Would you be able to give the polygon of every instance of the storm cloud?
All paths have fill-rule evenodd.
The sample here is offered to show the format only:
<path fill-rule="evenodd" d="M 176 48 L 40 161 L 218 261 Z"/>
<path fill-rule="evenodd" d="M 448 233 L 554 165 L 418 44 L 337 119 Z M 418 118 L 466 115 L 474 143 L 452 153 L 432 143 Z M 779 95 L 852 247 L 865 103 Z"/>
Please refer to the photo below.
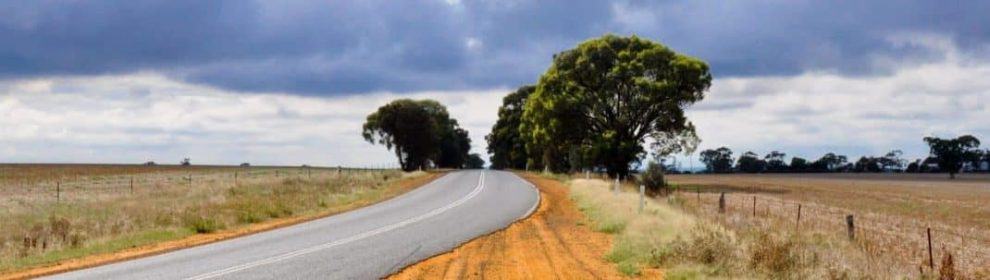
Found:
<path fill-rule="evenodd" d="M 709 62 L 717 78 L 800 75 L 809 71 L 831 71 L 848 77 L 892 74 L 905 64 L 920 64 L 942 60 L 941 53 L 907 44 L 890 44 L 895 38 L 921 33 L 941 33 L 976 60 L 987 58 L 990 26 L 982 13 L 990 9 L 986 1 L 933 2 L 929 1 L 868 1 L 835 2 L 813 1 L 618 1 L 322 1 L 175 1 L 6 1 L 0 4 L 0 79 L 27 79 L 43 77 L 117 75 L 151 71 L 175 80 L 244 92 L 280 92 L 299 95 L 343 95 L 382 91 L 402 93 L 429 90 L 463 90 L 513 87 L 534 82 L 549 64 L 553 54 L 605 33 L 632 34 L 652 39 Z"/>

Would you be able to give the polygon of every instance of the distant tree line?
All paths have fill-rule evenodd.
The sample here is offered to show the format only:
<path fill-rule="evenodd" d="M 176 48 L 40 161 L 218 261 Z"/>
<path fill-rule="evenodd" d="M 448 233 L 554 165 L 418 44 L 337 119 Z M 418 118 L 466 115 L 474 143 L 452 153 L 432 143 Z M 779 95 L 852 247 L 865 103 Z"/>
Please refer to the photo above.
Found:
<path fill-rule="evenodd" d="M 409 171 L 434 167 L 445 168 L 479 168 L 485 165 L 479 154 L 469 154 L 471 141 L 466 130 L 460 127 L 456 119 L 451 118 L 445 106 L 434 100 L 399 99 L 386 104 L 368 116 L 363 126 L 362 135 L 366 141 L 384 145 L 395 153 L 403 170 Z"/>
<path fill-rule="evenodd" d="M 990 171 L 990 149 L 979 150 L 980 141 L 972 136 L 966 135 L 957 138 L 943 139 L 935 137 L 924 137 L 924 141 L 931 149 L 928 157 L 910 162 L 902 158 L 903 154 L 902 150 L 893 150 L 881 156 L 863 156 L 851 163 L 846 156 L 833 153 L 827 153 L 813 161 L 798 157 L 792 157 L 789 163 L 785 162 L 786 154 L 778 151 L 773 151 L 762 157 L 750 150 L 734 159 L 732 150 L 726 147 L 705 150 L 700 152 L 700 161 L 705 164 L 707 173 L 745 173 L 826 172 L 945 172 L 954 178 L 955 174 L 963 170 L 976 171 Z"/>
<path fill-rule="evenodd" d="M 492 168 L 504 168 L 546 170 L 557 172 L 572 172 L 586 170 L 605 171 L 611 176 L 623 177 L 639 167 L 650 153 L 659 158 L 676 153 L 693 151 L 699 141 L 693 125 L 683 113 L 686 107 L 703 99 L 704 93 L 710 86 L 712 78 L 707 64 L 699 59 L 677 53 L 658 43 L 632 36 L 628 37 L 607 35 L 581 43 L 575 48 L 554 55 L 552 64 L 535 85 L 524 86 L 505 97 L 498 113 L 499 117 L 490 134 L 486 136 Z M 648 152 L 644 146 L 649 146 L 653 150 Z"/>

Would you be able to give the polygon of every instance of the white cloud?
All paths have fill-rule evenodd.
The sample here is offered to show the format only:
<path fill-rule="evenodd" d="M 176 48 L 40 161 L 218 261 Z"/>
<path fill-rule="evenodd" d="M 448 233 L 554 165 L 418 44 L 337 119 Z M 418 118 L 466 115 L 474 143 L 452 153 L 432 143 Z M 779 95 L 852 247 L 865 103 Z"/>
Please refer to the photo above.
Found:
<path fill-rule="evenodd" d="M 139 163 L 150 159 L 171 164 L 188 155 L 195 162 L 233 164 L 247 161 L 256 164 L 299 164 L 376 166 L 395 163 L 393 155 L 381 146 L 374 146 L 361 139 L 360 129 L 366 115 L 394 98 L 434 98 L 447 105 L 452 115 L 469 131 L 473 141 L 473 152 L 484 153 L 484 136 L 494 121 L 501 96 L 509 90 L 442 92 L 424 92 L 409 94 L 375 93 L 344 97 L 304 97 L 277 93 L 259 94 L 243 94 L 173 81 L 159 75 L 145 73 L 132 75 L 79 78 L 51 78 L 0 83 L 0 146 L 0 162 L 106 162 Z"/>
<path fill-rule="evenodd" d="M 980 138 L 990 137 L 990 79 L 990 65 L 960 53 L 951 42 L 943 37 L 923 35 L 915 36 L 898 36 L 892 42 L 923 47 L 940 54 L 942 58 L 936 62 L 899 64 L 889 75 L 852 77 L 823 72 L 813 72 L 791 77 L 767 77 L 716 79 L 706 99 L 690 110 L 689 116 L 696 124 L 703 141 L 701 149 L 728 146 L 738 153 L 750 150 L 763 154 L 776 149 L 809 158 L 816 158 L 828 151 L 836 151 L 855 157 L 862 155 L 880 155 L 892 149 L 903 149 L 910 158 L 922 157 L 928 153 L 921 137 L 933 135 L 944 137 L 972 134 Z M 878 59 L 885 64 L 892 60 Z"/>
<path fill-rule="evenodd" d="M 46 78 L 0 82 L 0 162 L 107 162 L 138 163 L 146 160 L 173 163 L 188 155 L 196 163 L 236 164 L 245 161 L 256 164 L 377 165 L 395 162 L 393 155 L 383 147 L 366 143 L 359 134 L 365 115 L 395 98 L 433 98 L 447 105 L 451 113 L 471 134 L 474 152 L 485 154 L 484 137 L 496 119 L 498 106 L 509 89 L 469 91 L 437 91 L 400 94 L 384 92 L 338 97 L 306 97 L 281 93 L 247 94 L 179 82 L 151 72 L 128 75 L 72 78 Z M 920 138 L 931 135 L 947 137 L 970 133 L 985 140 L 990 136 L 990 78 L 990 64 L 958 50 L 946 37 L 900 35 L 891 38 L 891 43 L 925 48 L 939 55 L 935 61 L 903 63 L 877 54 L 873 63 L 890 65 L 892 70 L 884 75 L 855 77 L 826 72 L 810 72 L 791 77 L 716 78 L 705 100 L 689 109 L 688 115 L 695 123 L 703 140 L 701 149 L 728 146 L 740 153 L 750 149 L 763 155 L 773 149 L 813 159 L 830 150 L 854 157 L 881 154 L 891 149 L 903 149 L 911 159 L 928 153 Z"/>

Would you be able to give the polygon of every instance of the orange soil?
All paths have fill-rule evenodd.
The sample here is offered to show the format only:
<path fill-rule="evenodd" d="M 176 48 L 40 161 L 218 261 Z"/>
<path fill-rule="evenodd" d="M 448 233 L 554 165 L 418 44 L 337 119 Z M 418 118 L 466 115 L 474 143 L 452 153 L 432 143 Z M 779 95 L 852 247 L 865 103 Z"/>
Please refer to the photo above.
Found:
<path fill-rule="evenodd" d="M 325 217 L 342 212 L 373 204 L 380 201 L 359 201 L 354 203 L 333 208 L 317 214 L 276 219 L 227 230 L 204 234 L 196 234 L 182 239 L 169 241 L 130 248 L 122 251 L 112 253 L 93 255 L 64 261 L 49 266 L 37 267 L 0 276 L 0 280 L 33 278 L 113 263 L 133 259 L 155 255 L 190 247 L 202 245 L 292 225 Z M 431 173 L 427 175 L 404 180 L 398 182 L 399 186 L 394 191 L 387 194 L 382 200 L 386 200 L 426 184 L 439 177 L 443 173 Z"/>
<path fill-rule="evenodd" d="M 520 174 L 539 188 L 542 195 L 539 209 L 529 217 L 511 225 L 506 229 L 473 240 L 447 253 L 436 256 L 406 268 L 388 278 L 392 279 L 615 279 L 624 278 L 612 264 L 605 261 L 604 256 L 611 247 L 611 236 L 593 231 L 583 224 L 584 217 L 568 196 L 568 189 L 557 181 L 528 174 Z M 643 277 L 659 278 L 659 272 L 655 270 L 643 270 Z"/>

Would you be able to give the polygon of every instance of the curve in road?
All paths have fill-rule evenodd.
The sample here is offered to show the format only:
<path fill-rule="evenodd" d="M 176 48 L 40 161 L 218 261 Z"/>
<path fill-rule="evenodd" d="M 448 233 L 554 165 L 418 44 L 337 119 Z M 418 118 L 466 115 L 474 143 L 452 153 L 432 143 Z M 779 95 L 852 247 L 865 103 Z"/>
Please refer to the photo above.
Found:
<path fill-rule="evenodd" d="M 364 208 L 292 226 L 238 238 L 149 257 L 55 275 L 49 279 L 311 279 L 370 279 L 384 277 L 408 265 L 449 250 L 473 238 L 498 230 L 532 213 L 539 202 L 539 193 L 530 183 L 509 172 L 480 170 L 452 172 L 428 184 L 395 198 Z"/>

